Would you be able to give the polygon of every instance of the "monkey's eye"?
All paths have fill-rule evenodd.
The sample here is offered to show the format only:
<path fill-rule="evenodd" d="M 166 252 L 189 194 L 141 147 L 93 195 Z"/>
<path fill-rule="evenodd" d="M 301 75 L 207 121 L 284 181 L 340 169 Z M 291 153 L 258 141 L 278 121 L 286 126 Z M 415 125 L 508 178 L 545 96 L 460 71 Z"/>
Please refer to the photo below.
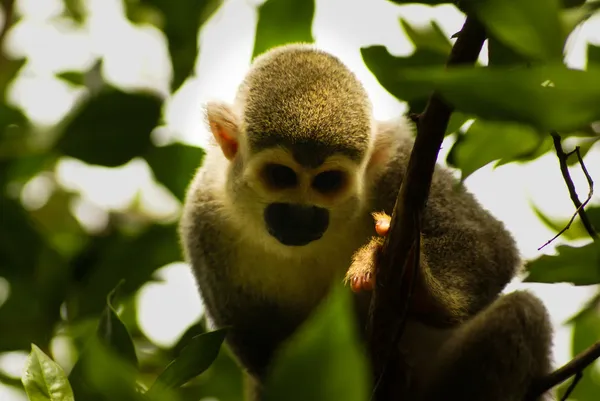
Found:
<path fill-rule="evenodd" d="M 312 187 L 318 191 L 322 193 L 330 193 L 334 192 L 338 190 L 344 185 L 345 181 L 345 176 L 344 172 L 337 170 L 330 170 L 319 173 L 315 176 L 312 183 Z"/>
<path fill-rule="evenodd" d="M 277 164 L 267 164 L 264 168 L 262 173 L 264 178 L 268 185 L 276 189 L 280 189 L 291 188 L 297 185 L 298 179 L 294 170 L 289 167 L 283 165 Z"/>

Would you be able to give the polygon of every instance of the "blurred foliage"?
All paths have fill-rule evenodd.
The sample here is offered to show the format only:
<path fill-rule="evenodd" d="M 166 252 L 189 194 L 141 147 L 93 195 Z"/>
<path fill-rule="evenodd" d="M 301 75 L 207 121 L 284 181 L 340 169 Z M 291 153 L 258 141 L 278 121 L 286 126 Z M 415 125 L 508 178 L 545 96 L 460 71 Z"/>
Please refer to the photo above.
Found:
<path fill-rule="evenodd" d="M 242 400 L 242 373 L 228 349 L 222 345 L 227 330 L 207 331 L 204 319 L 189 327 L 173 347 L 156 346 L 138 326 L 135 296 L 143 285 L 153 280 L 157 269 L 182 259 L 174 218 L 159 218 L 140 207 L 139 196 L 125 209 L 107 211 L 107 223 L 95 230 L 86 226 L 73 210 L 83 195 L 61 181 L 58 172 L 61 162 L 72 160 L 113 170 L 139 159 L 147 164 L 155 180 L 181 202 L 193 173 L 203 160 L 203 149 L 177 142 L 158 144 L 153 135 L 164 126 L 163 115 L 168 100 L 193 73 L 199 50 L 198 31 L 221 7 L 222 0 L 123 0 L 125 16 L 134 24 L 152 24 L 164 33 L 173 73 L 168 95 L 116 87 L 105 80 L 102 57 L 87 70 L 56 71 L 56 78 L 83 92 L 63 120 L 51 126 L 38 126 L 22 109 L 8 101 L 8 89 L 24 74 L 30 60 L 11 58 L 3 45 L 0 60 L 0 189 L 0 352 L 30 350 L 22 382 L 0 371 L 0 382 L 23 389 L 31 400 L 192 400 L 213 397 L 221 401 Z M 447 160 L 465 178 L 491 162 L 496 165 L 534 160 L 552 150 L 549 132 L 554 130 L 574 141 L 584 155 L 598 142 L 597 122 L 600 118 L 600 47 L 589 45 L 586 71 L 568 69 L 562 62 L 566 40 L 574 29 L 596 12 L 600 3 L 578 0 L 462 0 L 458 6 L 479 16 L 489 32 L 489 66 L 444 68 L 453 43 L 436 22 L 418 25 L 402 18 L 398 21 L 415 49 L 409 56 L 393 56 L 384 46 L 374 45 L 360 49 L 364 62 L 384 88 L 401 101 L 407 102 L 410 113 L 421 113 L 434 90 L 456 108 L 446 134 L 456 136 Z M 337 289 L 278 355 L 267 388 L 267 399 L 368 400 L 371 383 L 345 289 Z M 272 47 L 289 42 L 313 42 L 314 1 L 267 0 L 256 7 L 258 15 L 253 57 Z M 527 263 L 527 281 L 547 283 L 565 282 L 577 285 L 600 284 L 600 249 L 595 241 L 582 246 L 566 245 Z M 572 351 L 577 354 L 600 337 L 600 319 L 597 302 L 587 306 L 570 322 L 574 328 Z M 570 398 L 582 401 L 596 400 L 600 390 L 600 376 L 590 368 Z M 64 0 L 64 18 L 79 26 L 88 18 L 87 0 Z M 72 366 L 60 366 L 51 344 L 58 337 L 68 338 L 74 353 Z M 26 200 L 27 187 L 37 179 L 52 187 L 45 201 L 33 208 Z M 9 15 L 0 37 L 0 45 L 19 18 L 12 11 L 13 0 L 2 1 Z M 564 237 L 572 241 L 588 238 L 577 218 Z M 568 223 L 545 215 L 532 204 L 541 220 L 556 232 Z M 600 227 L 600 206 L 591 206 L 586 210 L 595 227 Z M 436 5 L 446 1 L 422 0 L 423 4 Z M 577 161 L 572 157 L 568 162 L 576 169 Z"/>

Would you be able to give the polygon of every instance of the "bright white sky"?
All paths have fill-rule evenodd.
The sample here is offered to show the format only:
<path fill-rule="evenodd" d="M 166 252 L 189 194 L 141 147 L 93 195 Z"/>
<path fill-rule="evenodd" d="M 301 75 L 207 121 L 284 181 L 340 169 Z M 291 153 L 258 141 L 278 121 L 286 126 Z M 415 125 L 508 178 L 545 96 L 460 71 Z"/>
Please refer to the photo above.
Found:
<path fill-rule="evenodd" d="M 62 0 L 16 0 L 23 18 L 9 36 L 6 49 L 13 54 L 29 57 L 29 65 L 12 87 L 9 96 L 10 101 L 23 107 L 34 121 L 42 125 L 58 123 L 83 91 L 53 77 L 55 72 L 90 68 L 98 55 L 104 56 L 104 74 L 114 84 L 127 88 L 151 88 L 166 95 L 171 72 L 164 36 L 155 27 L 134 27 L 123 17 L 121 0 L 86 0 L 91 15 L 83 29 L 56 17 L 62 11 Z M 461 14 L 453 6 L 429 7 L 414 5 L 400 7 L 383 0 L 318 0 L 313 31 L 318 46 L 340 57 L 362 80 L 371 96 L 377 119 L 393 118 L 404 111 L 404 106 L 383 89 L 363 63 L 359 51 L 361 46 L 384 44 L 395 55 L 407 55 L 413 51 L 400 26 L 397 17 L 402 16 L 413 22 L 425 22 L 434 17 L 448 36 L 458 31 L 464 22 Z M 225 0 L 225 4 L 201 31 L 201 52 L 196 68 L 197 78 L 188 80 L 169 101 L 166 114 L 167 128 L 156 132 L 155 141 L 163 143 L 176 139 L 202 146 L 209 135 L 202 122 L 201 104 L 210 99 L 231 100 L 249 64 L 253 46 L 256 13 L 251 0 Z M 532 202 L 551 216 L 569 217 L 573 209 L 554 155 L 549 154 L 532 163 L 494 168 L 490 164 L 469 177 L 465 182 L 485 206 L 506 223 L 515 236 L 524 256 L 531 259 L 540 253 L 536 249 L 554 235 L 535 216 L 528 206 Z M 74 214 L 87 229 L 94 232 L 106 224 L 107 210 L 126 208 L 138 194 L 143 208 L 159 218 L 175 219 L 180 205 L 164 188 L 154 183 L 151 172 L 143 160 L 135 160 L 117 169 L 96 168 L 71 159 L 61 162 L 57 168 L 59 184 L 80 192 L 81 196 L 72 206 Z M 177 263 L 159 270 L 166 282 L 146 284 L 138 296 L 140 325 L 147 335 L 159 344 L 170 345 L 202 314 L 202 308 L 191 274 L 185 264 Z M 557 366 L 570 359 L 570 329 L 561 326 L 594 292 L 595 288 L 578 288 L 568 285 L 529 285 L 514 283 L 506 290 L 528 287 L 542 298 L 550 312 L 557 331 L 554 352 Z M 587 40 L 600 44 L 600 18 L 596 18 L 577 31 L 569 45 L 568 64 L 576 68 L 585 65 L 585 46 Z M 46 177 L 38 177 L 30 182 L 22 192 L 22 199 L 29 208 L 41 207 L 53 190 L 53 183 Z M 25 353 L 8 353 L 0 356 L 0 369 L 16 377 L 20 376 Z M 600 177 L 600 152 L 594 149 L 585 159 L 591 177 Z M 72 363 L 64 340 L 55 343 L 56 358 L 69 370 Z M 24 400 L 23 395 L 0 385 L 0 401 Z M 587 184 L 582 173 L 573 168 L 574 181 L 583 197 L 587 192 Z M 8 284 L 0 278 L 0 306 Z M 442 150 L 441 161 L 452 143 L 447 142 Z M 553 252 L 552 244 L 544 252 Z"/>

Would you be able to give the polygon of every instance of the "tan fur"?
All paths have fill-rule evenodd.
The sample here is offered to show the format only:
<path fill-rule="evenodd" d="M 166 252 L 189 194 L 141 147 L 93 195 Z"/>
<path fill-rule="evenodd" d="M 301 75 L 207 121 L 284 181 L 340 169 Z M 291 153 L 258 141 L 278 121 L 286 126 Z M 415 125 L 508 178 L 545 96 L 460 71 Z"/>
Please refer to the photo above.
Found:
<path fill-rule="evenodd" d="M 360 82 L 336 57 L 302 44 L 276 48 L 257 58 L 239 90 L 234 106 L 211 102 L 207 107 L 207 119 L 215 136 L 222 132 L 237 140 L 237 152 L 227 159 L 216 145 L 207 149 L 207 156 L 189 188 L 180 225 L 180 235 L 187 260 L 191 263 L 208 313 L 216 327 L 231 326 L 227 342 L 254 380 L 254 399 L 260 399 L 260 388 L 274 352 L 313 311 L 334 281 L 340 279 L 352 264 L 348 277 L 371 272 L 379 243 L 371 213 L 381 211 L 375 218 L 382 219 L 391 214 L 413 145 L 412 128 L 404 118 L 388 122 L 374 122 L 370 102 Z M 520 401 L 530 381 L 549 370 L 550 325 L 543 305 L 529 293 L 518 293 L 500 297 L 501 291 L 515 274 L 521 262 L 513 240 L 502 223 L 496 220 L 445 170 L 437 166 L 423 220 L 421 243 L 420 296 L 429 309 L 415 309 L 399 346 L 414 370 L 409 399 L 424 401 L 460 399 L 464 401 Z M 266 207 L 275 202 L 315 205 L 329 210 L 329 226 L 321 238 L 302 246 L 284 246 L 267 231 L 263 214 Z M 280 163 L 295 170 L 298 186 L 273 190 L 262 184 L 259 172 L 266 163 Z M 339 169 L 350 175 L 351 183 L 342 191 L 325 197 L 309 185 L 318 173 L 327 169 Z M 365 320 L 364 302 L 359 317 Z"/>

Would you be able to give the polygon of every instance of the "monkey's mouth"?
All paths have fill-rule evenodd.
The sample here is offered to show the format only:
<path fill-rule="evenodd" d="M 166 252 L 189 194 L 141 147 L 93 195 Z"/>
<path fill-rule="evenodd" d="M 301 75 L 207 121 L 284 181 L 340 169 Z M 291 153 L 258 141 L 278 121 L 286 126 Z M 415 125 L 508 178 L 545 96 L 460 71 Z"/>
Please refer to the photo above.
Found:
<path fill-rule="evenodd" d="M 327 229 L 329 222 L 329 214 L 328 210 L 320 207 L 285 203 L 272 203 L 267 206 L 264 212 L 264 218 L 268 233 L 284 245 L 289 246 L 303 246 L 308 244 L 321 238 Z"/>

